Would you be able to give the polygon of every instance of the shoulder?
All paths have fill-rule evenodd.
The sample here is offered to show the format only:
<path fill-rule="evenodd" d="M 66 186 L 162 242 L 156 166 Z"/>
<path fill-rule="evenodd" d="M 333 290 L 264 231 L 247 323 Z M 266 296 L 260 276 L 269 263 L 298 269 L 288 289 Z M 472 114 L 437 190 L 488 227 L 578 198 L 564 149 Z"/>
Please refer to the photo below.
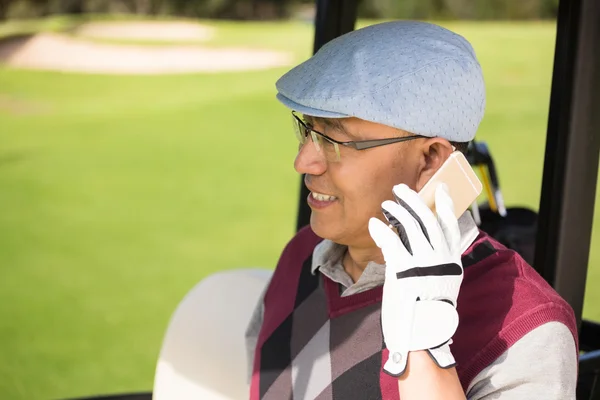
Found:
<path fill-rule="evenodd" d="M 465 267 L 465 275 L 458 300 L 458 308 L 460 323 L 455 337 L 453 349 L 461 363 L 463 385 L 469 383 L 474 376 L 500 356 L 528 333 L 549 322 L 558 322 L 568 330 L 577 347 L 577 332 L 573 310 L 540 275 L 515 252 L 505 247 L 487 235 L 482 233 L 471 249 L 472 254 L 477 252 L 481 255 L 471 265 Z"/>
<path fill-rule="evenodd" d="M 556 308 L 568 318 L 574 320 L 574 314 L 569 304 L 516 252 L 507 248 L 483 232 L 462 259 L 465 266 L 465 274 L 461 289 L 459 300 L 459 308 L 464 312 L 465 316 L 482 317 L 479 312 L 483 309 L 497 313 L 504 310 L 508 313 L 503 315 L 516 318 L 546 308 Z M 568 321 L 562 321 L 569 327 Z"/>
<path fill-rule="evenodd" d="M 578 359 L 575 341 L 569 328 L 560 322 L 548 322 L 536 328 L 525 335 L 515 343 L 475 377 L 469 385 L 467 392 L 468 400 L 481 400 L 494 398 L 511 399 L 540 398 L 551 400 L 566 399 L 574 399 L 577 381 L 577 367 Z"/>

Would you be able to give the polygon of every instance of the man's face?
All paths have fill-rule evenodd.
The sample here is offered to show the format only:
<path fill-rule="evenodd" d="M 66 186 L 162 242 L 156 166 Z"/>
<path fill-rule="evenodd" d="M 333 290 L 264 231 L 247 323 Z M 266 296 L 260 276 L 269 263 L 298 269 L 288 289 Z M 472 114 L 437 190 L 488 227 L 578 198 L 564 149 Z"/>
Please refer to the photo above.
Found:
<path fill-rule="evenodd" d="M 328 161 L 323 151 L 319 152 L 310 139 L 300 149 L 295 161 L 295 169 L 302 174 L 306 174 L 305 182 L 311 193 L 307 200 L 312 210 L 310 223 L 313 231 L 319 236 L 344 245 L 360 247 L 373 247 L 373 242 L 368 233 L 368 222 L 371 217 L 382 218 L 381 204 L 384 200 L 393 199 L 392 187 L 402 182 L 414 189 L 418 187 L 423 164 L 422 141 L 428 139 L 416 139 L 410 141 L 392 144 L 359 151 L 345 146 L 339 146 L 341 158 L 338 162 Z M 329 121 L 305 116 L 305 120 L 313 129 L 339 141 L 355 141 L 401 137 L 409 134 L 390 127 L 354 118 Z M 330 198 L 318 195 L 335 196 Z M 314 194 L 318 194 L 316 200 Z"/>

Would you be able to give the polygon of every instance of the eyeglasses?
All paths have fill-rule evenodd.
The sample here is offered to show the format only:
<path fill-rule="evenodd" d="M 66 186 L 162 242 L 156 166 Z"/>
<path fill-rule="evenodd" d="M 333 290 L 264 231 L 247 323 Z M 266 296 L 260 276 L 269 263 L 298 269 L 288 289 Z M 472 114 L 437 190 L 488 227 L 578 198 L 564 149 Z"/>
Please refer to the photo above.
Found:
<path fill-rule="evenodd" d="M 425 137 L 421 135 L 416 135 L 393 138 L 343 142 L 335 140 L 324 134 L 315 130 L 301 119 L 293 111 L 292 114 L 296 136 L 300 143 L 301 148 L 307 141 L 309 134 L 318 152 L 323 153 L 328 161 L 333 162 L 339 162 L 341 159 L 340 146 L 350 147 L 356 150 L 364 150 L 385 145 L 402 142 Z"/>

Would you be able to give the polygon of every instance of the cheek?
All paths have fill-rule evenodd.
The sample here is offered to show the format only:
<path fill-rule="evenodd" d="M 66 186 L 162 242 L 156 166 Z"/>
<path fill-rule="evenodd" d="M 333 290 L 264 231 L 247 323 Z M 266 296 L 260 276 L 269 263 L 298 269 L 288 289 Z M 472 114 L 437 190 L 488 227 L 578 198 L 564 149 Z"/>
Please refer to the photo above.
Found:
<path fill-rule="evenodd" d="M 362 220 L 378 214 L 381 209 L 381 203 L 386 200 L 392 200 L 393 196 L 392 189 L 394 185 L 401 183 L 405 183 L 412 187 L 414 178 L 406 173 L 406 169 L 402 164 L 395 160 L 384 160 L 380 159 L 372 162 L 362 164 L 357 168 L 347 169 L 338 171 L 339 173 L 336 177 L 336 185 L 343 197 L 343 203 L 345 212 Z"/>

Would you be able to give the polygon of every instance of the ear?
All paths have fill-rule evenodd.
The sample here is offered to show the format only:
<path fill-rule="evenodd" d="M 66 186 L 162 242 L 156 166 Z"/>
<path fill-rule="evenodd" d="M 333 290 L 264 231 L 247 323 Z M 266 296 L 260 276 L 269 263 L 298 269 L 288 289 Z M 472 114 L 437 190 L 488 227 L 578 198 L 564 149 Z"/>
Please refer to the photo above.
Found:
<path fill-rule="evenodd" d="M 420 168 L 418 174 L 416 186 L 418 193 L 423 187 L 437 171 L 454 151 L 453 147 L 448 140 L 441 138 L 432 138 L 424 141 L 420 147 Z"/>

